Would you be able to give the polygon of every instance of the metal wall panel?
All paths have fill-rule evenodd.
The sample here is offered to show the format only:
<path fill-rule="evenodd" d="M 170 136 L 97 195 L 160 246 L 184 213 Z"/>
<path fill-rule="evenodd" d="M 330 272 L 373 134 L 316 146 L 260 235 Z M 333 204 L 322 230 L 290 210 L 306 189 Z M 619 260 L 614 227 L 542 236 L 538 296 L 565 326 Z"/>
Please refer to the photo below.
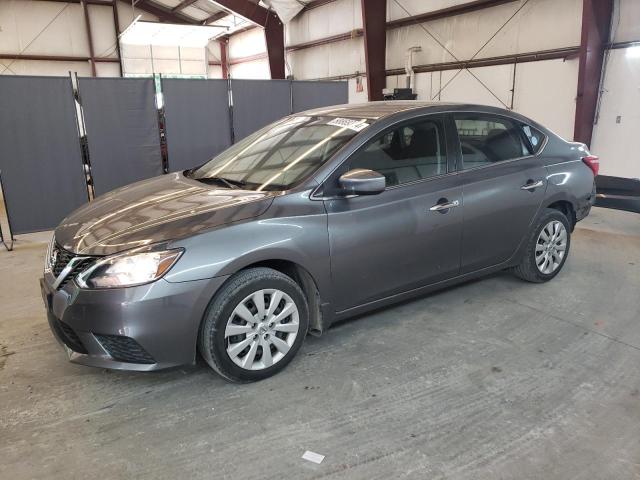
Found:
<path fill-rule="evenodd" d="M 231 145 L 228 87 L 227 80 L 171 79 L 162 79 L 162 88 L 165 110 L 169 171 L 176 171 L 192 168 L 205 162 Z"/>
<path fill-rule="evenodd" d="M 163 174 L 157 111 L 155 104 L 155 93 L 153 79 L 126 78 L 80 78 L 78 86 L 84 114 L 92 173 L 96 196 L 133 182 Z"/>
<path fill-rule="evenodd" d="M 72 89 L 70 77 L 0 76 L 0 165 L 8 214 L 14 234 L 52 229 L 70 212 L 88 201 L 86 185 L 84 178 Z"/>
<path fill-rule="evenodd" d="M 292 81 L 292 92 L 293 112 L 295 113 L 315 108 L 326 106 L 344 104 L 348 103 L 348 82 L 344 81 Z"/>
<path fill-rule="evenodd" d="M 233 79 L 231 83 L 233 102 L 233 118 L 234 136 L 236 142 L 268 124 L 290 114 L 291 110 L 291 99 L 290 80 L 239 80 Z"/>

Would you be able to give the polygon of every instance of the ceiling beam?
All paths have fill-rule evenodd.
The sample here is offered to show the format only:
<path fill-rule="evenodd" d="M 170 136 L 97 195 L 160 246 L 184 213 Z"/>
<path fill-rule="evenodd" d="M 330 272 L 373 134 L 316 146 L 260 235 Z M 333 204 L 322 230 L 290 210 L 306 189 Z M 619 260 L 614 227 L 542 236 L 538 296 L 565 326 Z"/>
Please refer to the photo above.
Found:
<path fill-rule="evenodd" d="M 246 19 L 257 25 L 264 27 L 271 22 L 279 22 L 279 19 L 275 13 L 259 5 L 248 0 L 212 0 L 221 7 L 233 12 L 233 13 Z"/>
<path fill-rule="evenodd" d="M 162 21 L 177 24 L 186 24 L 199 25 L 198 21 L 180 13 L 181 12 L 174 12 L 170 9 L 159 4 L 154 3 L 149 0 L 138 0 L 134 7 L 156 16 Z M 131 4 L 126 0 L 121 0 L 126 3 Z"/>
<path fill-rule="evenodd" d="M 237 15 L 242 17 L 255 24 L 263 27 L 266 41 L 266 45 L 269 62 L 270 71 L 272 79 L 285 79 L 285 57 L 284 34 L 284 27 L 278 16 L 273 12 L 259 5 L 248 0 L 215 0 L 215 3 Z"/>
<path fill-rule="evenodd" d="M 578 46 L 555 49 L 527 52 L 501 56 L 480 58 L 476 58 L 472 60 L 463 60 L 451 62 L 436 63 L 421 65 L 413 65 L 412 70 L 416 73 L 421 73 L 434 72 L 491 66 L 508 65 L 518 64 L 539 61 L 557 59 L 569 60 L 578 57 L 580 49 Z M 387 76 L 406 75 L 405 68 L 396 68 L 385 71 Z"/>
<path fill-rule="evenodd" d="M 172 8 L 171 9 L 172 12 L 177 12 L 191 5 L 197 1 L 198 0 L 182 0 L 179 4 Z"/>
<path fill-rule="evenodd" d="M 332 3 L 333 3 L 338 0 L 313 0 L 306 4 L 302 11 L 306 11 L 325 5 Z"/>
<path fill-rule="evenodd" d="M 85 0 L 85 3 L 93 5 L 111 6 L 111 1 L 109 0 Z M 41 0 L 39 1 L 44 1 L 62 3 L 67 3 L 80 4 L 82 0 Z"/>
<path fill-rule="evenodd" d="M 202 21 L 202 25 L 207 25 L 223 18 L 229 15 L 229 13 L 225 11 L 220 11 L 208 17 L 204 20 Z"/>
<path fill-rule="evenodd" d="M 24 60 L 47 61 L 77 62 L 86 62 L 91 61 L 91 58 L 86 56 L 72 56 L 50 55 L 24 54 L 6 54 L 0 53 L 0 59 L 13 60 Z M 97 57 L 92 60 L 99 63 L 115 63 L 119 62 L 119 58 L 105 57 Z"/>
<path fill-rule="evenodd" d="M 574 140 L 590 146 L 594 126 L 600 89 L 601 74 L 605 50 L 609 43 L 610 27 L 613 9 L 613 0 L 583 0 L 582 19 L 582 27 L 579 62 L 574 131 Z"/>
<path fill-rule="evenodd" d="M 365 50 L 365 56 L 367 77 L 368 97 L 369 101 L 376 100 L 383 100 L 383 95 L 382 91 L 386 86 L 386 24 L 386 0 L 361 0 Z"/>

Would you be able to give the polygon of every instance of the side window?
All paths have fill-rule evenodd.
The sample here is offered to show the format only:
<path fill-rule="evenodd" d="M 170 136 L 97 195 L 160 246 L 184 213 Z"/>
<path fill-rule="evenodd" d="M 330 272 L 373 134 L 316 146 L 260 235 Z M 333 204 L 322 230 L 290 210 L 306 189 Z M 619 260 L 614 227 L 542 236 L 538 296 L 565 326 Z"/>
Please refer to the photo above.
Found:
<path fill-rule="evenodd" d="M 543 145 L 545 137 L 543 133 L 531 126 L 523 124 L 522 129 L 530 144 L 533 155 L 537 153 Z"/>
<path fill-rule="evenodd" d="M 440 121 L 431 119 L 403 125 L 380 135 L 355 154 L 349 162 L 349 169 L 363 168 L 376 171 L 386 177 L 387 187 L 411 182 L 446 173 L 447 167 L 443 126 Z"/>
<path fill-rule="evenodd" d="M 525 144 L 520 125 L 507 119 L 499 117 L 493 117 L 481 114 L 474 114 L 470 115 L 455 115 L 455 120 L 463 158 L 463 168 L 468 169 L 493 163 L 525 156 L 530 154 L 529 149 Z"/>

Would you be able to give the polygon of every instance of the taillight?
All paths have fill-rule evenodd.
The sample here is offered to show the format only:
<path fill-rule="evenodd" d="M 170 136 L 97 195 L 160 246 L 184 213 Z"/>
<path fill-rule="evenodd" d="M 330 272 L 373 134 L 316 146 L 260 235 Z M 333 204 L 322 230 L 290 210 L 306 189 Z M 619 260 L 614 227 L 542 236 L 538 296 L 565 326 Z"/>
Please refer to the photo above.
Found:
<path fill-rule="evenodd" d="M 590 155 L 588 156 L 582 157 L 582 161 L 593 171 L 594 176 L 597 176 L 599 171 L 599 157 L 594 155 Z"/>

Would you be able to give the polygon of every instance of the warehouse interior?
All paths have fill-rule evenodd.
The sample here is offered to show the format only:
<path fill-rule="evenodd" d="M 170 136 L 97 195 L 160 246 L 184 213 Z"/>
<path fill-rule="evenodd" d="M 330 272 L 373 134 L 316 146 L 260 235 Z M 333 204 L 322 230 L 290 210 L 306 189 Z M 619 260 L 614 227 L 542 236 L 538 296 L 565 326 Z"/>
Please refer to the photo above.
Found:
<path fill-rule="evenodd" d="M 629 0 L 1 0 L 0 5 L 0 435 L 0 470 L 6 478 L 74 478 L 99 474 L 104 478 L 456 478 L 634 479 L 640 477 L 640 299 L 640 160 L 632 147 L 640 119 L 640 1 Z M 130 183 L 197 167 L 277 119 L 314 108 L 406 99 L 445 104 L 450 102 L 493 106 L 524 115 L 567 140 L 584 143 L 600 160 L 595 207 L 573 230 L 571 255 L 559 276 L 549 283 L 527 284 L 501 272 L 340 322 L 319 336 L 309 336 L 289 367 L 270 379 L 244 385 L 229 383 L 211 371 L 200 357 L 194 365 L 137 373 L 71 364 L 49 330 L 39 283 L 53 230 L 70 212 Z"/>

